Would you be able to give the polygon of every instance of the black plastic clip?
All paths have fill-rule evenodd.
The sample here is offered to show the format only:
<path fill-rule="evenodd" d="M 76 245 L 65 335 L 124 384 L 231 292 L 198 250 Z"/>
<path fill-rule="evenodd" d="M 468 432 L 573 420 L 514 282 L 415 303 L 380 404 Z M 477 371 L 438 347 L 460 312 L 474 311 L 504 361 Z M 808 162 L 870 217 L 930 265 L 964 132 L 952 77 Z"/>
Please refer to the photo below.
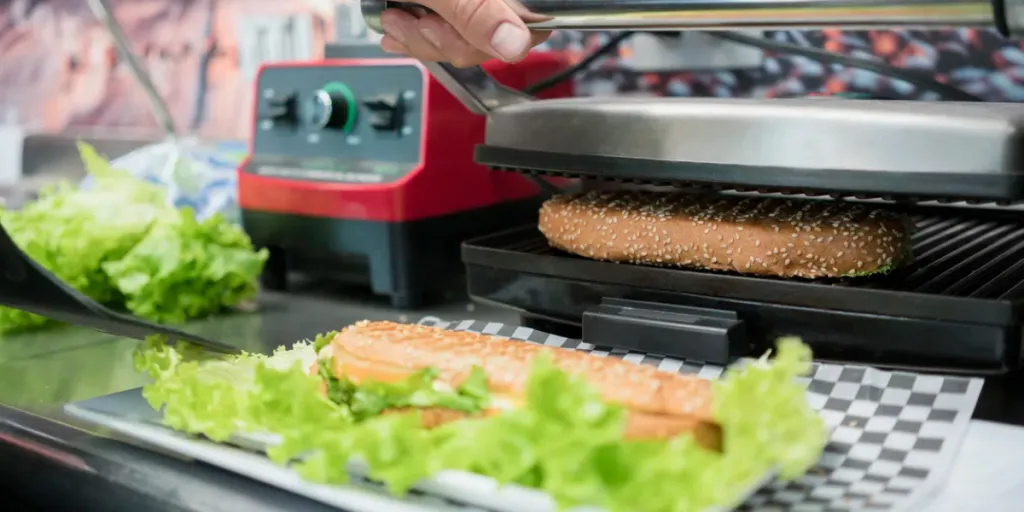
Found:
<path fill-rule="evenodd" d="M 597 306 L 583 313 L 583 341 L 597 346 L 626 349 L 715 364 L 725 365 L 744 355 L 746 351 L 746 326 L 735 312 L 659 303 L 610 298 L 606 298 Z"/>

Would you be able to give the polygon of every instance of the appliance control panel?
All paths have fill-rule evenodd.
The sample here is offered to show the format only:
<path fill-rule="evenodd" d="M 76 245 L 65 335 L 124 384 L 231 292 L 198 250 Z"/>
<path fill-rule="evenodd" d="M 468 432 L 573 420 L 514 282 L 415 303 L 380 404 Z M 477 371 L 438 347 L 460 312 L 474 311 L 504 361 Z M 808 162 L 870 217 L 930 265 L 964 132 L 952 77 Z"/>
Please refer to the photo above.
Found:
<path fill-rule="evenodd" d="M 398 63 L 341 65 L 327 63 L 323 65 L 277 66 L 264 67 L 258 78 L 252 159 L 244 170 L 266 176 L 307 181 L 358 183 L 384 183 L 397 180 L 416 167 L 419 161 L 423 115 L 424 73 L 415 65 Z"/>

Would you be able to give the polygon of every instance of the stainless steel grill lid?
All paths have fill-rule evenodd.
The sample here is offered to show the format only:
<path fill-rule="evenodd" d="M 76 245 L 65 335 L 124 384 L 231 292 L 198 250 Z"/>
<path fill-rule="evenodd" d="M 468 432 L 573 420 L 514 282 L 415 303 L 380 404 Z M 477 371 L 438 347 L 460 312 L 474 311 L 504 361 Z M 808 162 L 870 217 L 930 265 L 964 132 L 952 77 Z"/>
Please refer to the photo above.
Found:
<path fill-rule="evenodd" d="M 632 99 L 610 98 L 532 101 L 530 97 L 496 83 L 478 67 L 459 69 L 445 63 L 423 62 L 428 71 L 469 109 L 488 118 L 486 143 L 476 150 L 477 161 L 501 169 L 658 183 L 708 183 L 735 188 L 769 188 L 845 194 L 1006 201 L 1024 199 L 1018 134 L 1023 107 L 1008 105 L 810 100 Z M 1024 0 L 912 0 L 889 2 L 874 0 L 764 0 L 752 2 L 725 0 L 603 0 L 567 2 L 560 0 L 522 0 L 523 20 L 536 28 L 714 30 L 740 28 L 783 28 L 805 26 L 865 27 L 992 26 L 1012 36 L 1024 35 Z M 361 0 L 361 9 L 370 28 L 381 31 L 379 16 L 387 8 L 411 8 L 412 3 L 387 0 Z"/>
<path fill-rule="evenodd" d="M 768 100 L 732 99 L 695 99 L 579 98 L 518 103 L 489 111 L 485 144 L 477 147 L 476 161 L 498 169 L 582 177 L 671 184 L 692 182 L 744 188 L 795 189 L 848 194 L 870 194 L 1010 201 L 1024 199 L 1024 146 L 1021 142 L 1024 106 L 1005 104 L 977 104 L 821 99 Z"/>

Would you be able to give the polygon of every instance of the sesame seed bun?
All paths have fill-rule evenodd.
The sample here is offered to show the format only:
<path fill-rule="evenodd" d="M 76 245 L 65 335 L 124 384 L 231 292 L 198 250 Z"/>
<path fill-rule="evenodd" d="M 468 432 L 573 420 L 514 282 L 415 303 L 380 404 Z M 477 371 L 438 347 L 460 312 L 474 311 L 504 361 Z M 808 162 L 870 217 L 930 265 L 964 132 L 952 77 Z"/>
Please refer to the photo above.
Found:
<path fill-rule="evenodd" d="M 628 263 L 730 271 L 757 275 L 808 278 L 828 278 L 862 276 L 889 270 L 909 259 L 912 225 L 907 218 L 885 210 L 842 202 L 693 194 L 676 192 L 613 191 L 593 191 L 578 194 L 557 196 L 545 202 L 540 211 L 539 228 L 552 247 L 591 259 Z"/>

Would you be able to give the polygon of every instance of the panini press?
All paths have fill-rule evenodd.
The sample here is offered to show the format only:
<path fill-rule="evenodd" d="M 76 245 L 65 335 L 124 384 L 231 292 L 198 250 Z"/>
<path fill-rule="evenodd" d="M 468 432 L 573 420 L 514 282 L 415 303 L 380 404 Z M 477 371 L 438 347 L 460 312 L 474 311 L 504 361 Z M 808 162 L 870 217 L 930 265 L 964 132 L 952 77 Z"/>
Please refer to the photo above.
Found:
<path fill-rule="evenodd" d="M 582 338 L 596 346 L 638 350 L 718 363 L 766 351 L 778 336 L 798 335 L 811 344 L 819 358 L 897 367 L 998 375 L 1021 366 L 1024 289 L 1024 191 L 1023 106 L 1005 104 L 808 99 L 778 100 L 660 98 L 577 98 L 539 101 L 494 83 L 479 68 L 459 69 L 443 64 L 423 64 L 471 110 L 487 117 L 486 142 L 476 148 L 475 159 L 497 171 L 580 178 L 586 187 L 681 187 L 714 194 L 772 194 L 809 200 L 864 201 L 909 213 L 916 224 L 912 263 L 887 275 L 846 280 L 802 281 L 593 261 L 550 248 L 534 224 L 465 242 L 461 253 L 467 267 L 469 292 L 475 299 L 520 310 L 525 325 Z M 1024 34 L 1024 0 L 779 1 L 673 0 L 612 0 L 563 2 L 525 0 L 532 28 L 606 30 L 771 29 L 822 26 L 861 28 L 995 27 L 1011 38 Z M 405 8 L 409 4 L 363 0 L 363 13 L 370 27 L 380 32 L 379 15 L 385 8 Z"/>
<path fill-rule="evenodd" d="M 720 194 L 774 194 L 807 200 L 862 201 L 909 213 L 916 224 L 912 263 L 884 276 L 826 281 L 805 281 L 592 261 L 550 248 L 534 225 L 470 241 L 462 246 L 471 296 L 521 310 L 527 324 L 566 334 L 581 325 L 583 340 L 598 345 L 634 349 L 722 363 L 738 356 L 762 352 L 780 335 L 800 335 L 824 358 L 898 366 L 924 366 L 994 373 L 1018 366 L 1022 344 L 1020 315 L 1024 297 L 1024 211 L 1013 203 L 1024 197 L 1020 137 L 1024 106 L 834 100 L 642 100 L 618 99 L 525 103 L 491 113 L 486 144 L 477 148 L 476 159 L 498 169 L 578 177 L 623 186 L 673 186 Z M 530 135 L 549 131 L 560 134 L 574 129 L 576 137 L 547 138 Z"/>

